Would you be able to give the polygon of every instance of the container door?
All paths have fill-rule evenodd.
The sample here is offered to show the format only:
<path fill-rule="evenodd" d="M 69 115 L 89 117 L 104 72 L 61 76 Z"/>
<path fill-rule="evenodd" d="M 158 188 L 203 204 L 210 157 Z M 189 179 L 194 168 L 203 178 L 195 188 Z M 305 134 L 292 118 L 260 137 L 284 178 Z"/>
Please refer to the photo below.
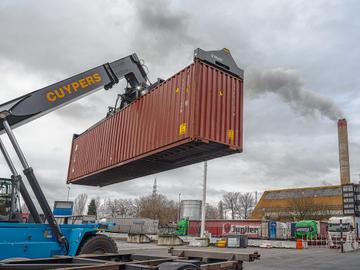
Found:
<path fill-rule="evenodd" d="M 261 226 L 261 238 L 264 239 L 269 239 L 269 222 L 267 221 L 262 221 Z"/>
<path fill-rule="evenodd" d="M 291 224 L 291 238 L 295 238 L 295 234 L 296 230 L 295 225 L 297 224 L 294 222 L 292 223 Z"/>
<path fill-rule="evenodd" d="M 276 222 L 274 221 L 270 221 L 269 224 L 269 239 L 276 239 Z"/>

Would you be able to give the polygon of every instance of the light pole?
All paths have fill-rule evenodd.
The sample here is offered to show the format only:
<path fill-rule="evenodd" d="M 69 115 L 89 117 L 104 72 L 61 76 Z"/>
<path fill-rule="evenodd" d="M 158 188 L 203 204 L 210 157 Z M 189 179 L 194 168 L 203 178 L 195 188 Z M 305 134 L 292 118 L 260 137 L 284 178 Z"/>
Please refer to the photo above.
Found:
<path fill-rule="evenodd" d="M 179 201 L 178 202 L 179 205 L 178 208 L 179 206 L 178 211 L 178 221 L 180 221 L 181 215 L 181 193 L 178 194 Z"/>
<path fill-rule="evenodd" d="M 202 206 L 202 211 L 201 226 L 201 230 L 200 237 L 205 237 L 205 226 L 206 208 L 206 194 L 207 176 L 207 161 L 205 161 L 204 164 L 204 168 L 203 185 L 203 189 Z"/>

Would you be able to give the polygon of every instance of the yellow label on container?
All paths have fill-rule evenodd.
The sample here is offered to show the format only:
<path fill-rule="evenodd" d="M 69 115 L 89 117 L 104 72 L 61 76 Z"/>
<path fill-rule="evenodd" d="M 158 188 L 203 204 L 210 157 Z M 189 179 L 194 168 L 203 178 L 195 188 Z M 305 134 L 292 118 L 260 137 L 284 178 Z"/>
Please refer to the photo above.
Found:
<path fill-rule="evenodd" d="M 234 130 L 232 129 L 228 129 L 228 133 L 227 131 L 229 140 L 233 141 L 234 139 Z"/>
<path fill-rule="evenodd" d="M 185 89 L 186 94 L 187 93 L 189 92 L 189 88 L 187 86 Z"/>
<path fill-rule="evenodd" d="M 186 132 L 186 127 L 187 129 L 186 123 L 182 123 L 181 125 L 180 123 L 179 130 L 179 135 L 184 135 Z"/>
<path fill-rule="evenodd" d="M 223 51 L 227 53 L 230 53 L 230 50 L 226 48 L 223 48 Z"/>
<path fill-rule="evenodd" d="M 175 91 L 177 93 L 181 92 L 180 91 L 179 87 L 177 87 Z"/>

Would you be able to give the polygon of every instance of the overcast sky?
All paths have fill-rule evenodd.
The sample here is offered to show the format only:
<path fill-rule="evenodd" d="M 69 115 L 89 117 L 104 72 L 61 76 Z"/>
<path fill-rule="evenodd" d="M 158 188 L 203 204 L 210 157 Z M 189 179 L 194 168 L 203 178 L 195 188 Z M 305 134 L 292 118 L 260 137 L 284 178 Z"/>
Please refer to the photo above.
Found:
<path fill-rule="evenodd" d="M 210 161 L 208 173 L 208 196 L 211 203 L 217 202 L 225 191 L 250 192 L 292 187 L 314 186 L 339 183 L 336 118 L 347 117 L 349 128 L 351 175 L 353 181 L 359 181 L 360 165 L 360 49 L 358 45 L 360 38 L 360 1 L 225 1 L 147 1 L 20 1 L 2 0 L 0 4 L 0 103 L 43 87 L 109 61 L 113 61 L 135 52 L 144 60 L 150 71 L 149 77 L 154 81 L 157 77 L 166 78 L 191 63 L 194 49 L 200 47 L 206 50 L 229 48 L 238 65 L 245 70 L 245 136 L 243 153 Z M 67 193 L 66 180 L 72 133 L 80 133 L 105 115 L 108 105 L 114 105 L 116 94 L 123 91 L 124 82 L 109 91 L 101 91 L 84 99 L 16 129 L 16 135 L 49 200 L 65 200 Z M 201 199 L 202 163 L 156 175 L 160 192 L 176 200 L 180 192 L 183 199 Z M 150 193 L 155 175 L 102 188 L 71 185 L 70 199 L 84 191 L 91 197 L 132 198 Z M 4 160 L 0 159 L 0 175 L 8 178 L 9 172 Z M 9 145 L 3 134 L 2 139 Z"/>

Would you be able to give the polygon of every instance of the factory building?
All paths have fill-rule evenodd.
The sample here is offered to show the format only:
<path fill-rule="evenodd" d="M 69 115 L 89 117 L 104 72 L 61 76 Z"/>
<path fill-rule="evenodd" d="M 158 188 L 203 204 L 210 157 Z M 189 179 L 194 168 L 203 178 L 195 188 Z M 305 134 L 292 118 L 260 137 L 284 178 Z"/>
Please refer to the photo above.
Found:
<path fill-rule="evenodd" d="M 250 218 L 253 219 L 266 219 L 284 221 L 292 221 L 309 219 L 320 220 L 328 220 L 329 217 L 336 216 L 340 216 L 344 213 L 353 215 L 360 215 L 360 186 L 351 183 L 350 176 L 350 169 L 347 122 L 346 119 L 339 119 L 337 124 L 338 130 L 339 161 L 340 181 L 340 185 L 328 186 L 311 187 L 265 191 L 256 206 Z M 345 191 L 345 200 L 343 197 L 343 188 Z"/>
<path fill-rule="evenodd" d="M 286 189 L 265 191 L 256 206 L 250 218 L 253 219 L 266 219 L 284 221 L 291 221 L 308 219 L 325 220 L 332 216 L 339 216 L 343 214 L 343 207 L 342 190 L 341 185 L 335 185 L 333 186 L 307 187 L 303 188 Z"/>

